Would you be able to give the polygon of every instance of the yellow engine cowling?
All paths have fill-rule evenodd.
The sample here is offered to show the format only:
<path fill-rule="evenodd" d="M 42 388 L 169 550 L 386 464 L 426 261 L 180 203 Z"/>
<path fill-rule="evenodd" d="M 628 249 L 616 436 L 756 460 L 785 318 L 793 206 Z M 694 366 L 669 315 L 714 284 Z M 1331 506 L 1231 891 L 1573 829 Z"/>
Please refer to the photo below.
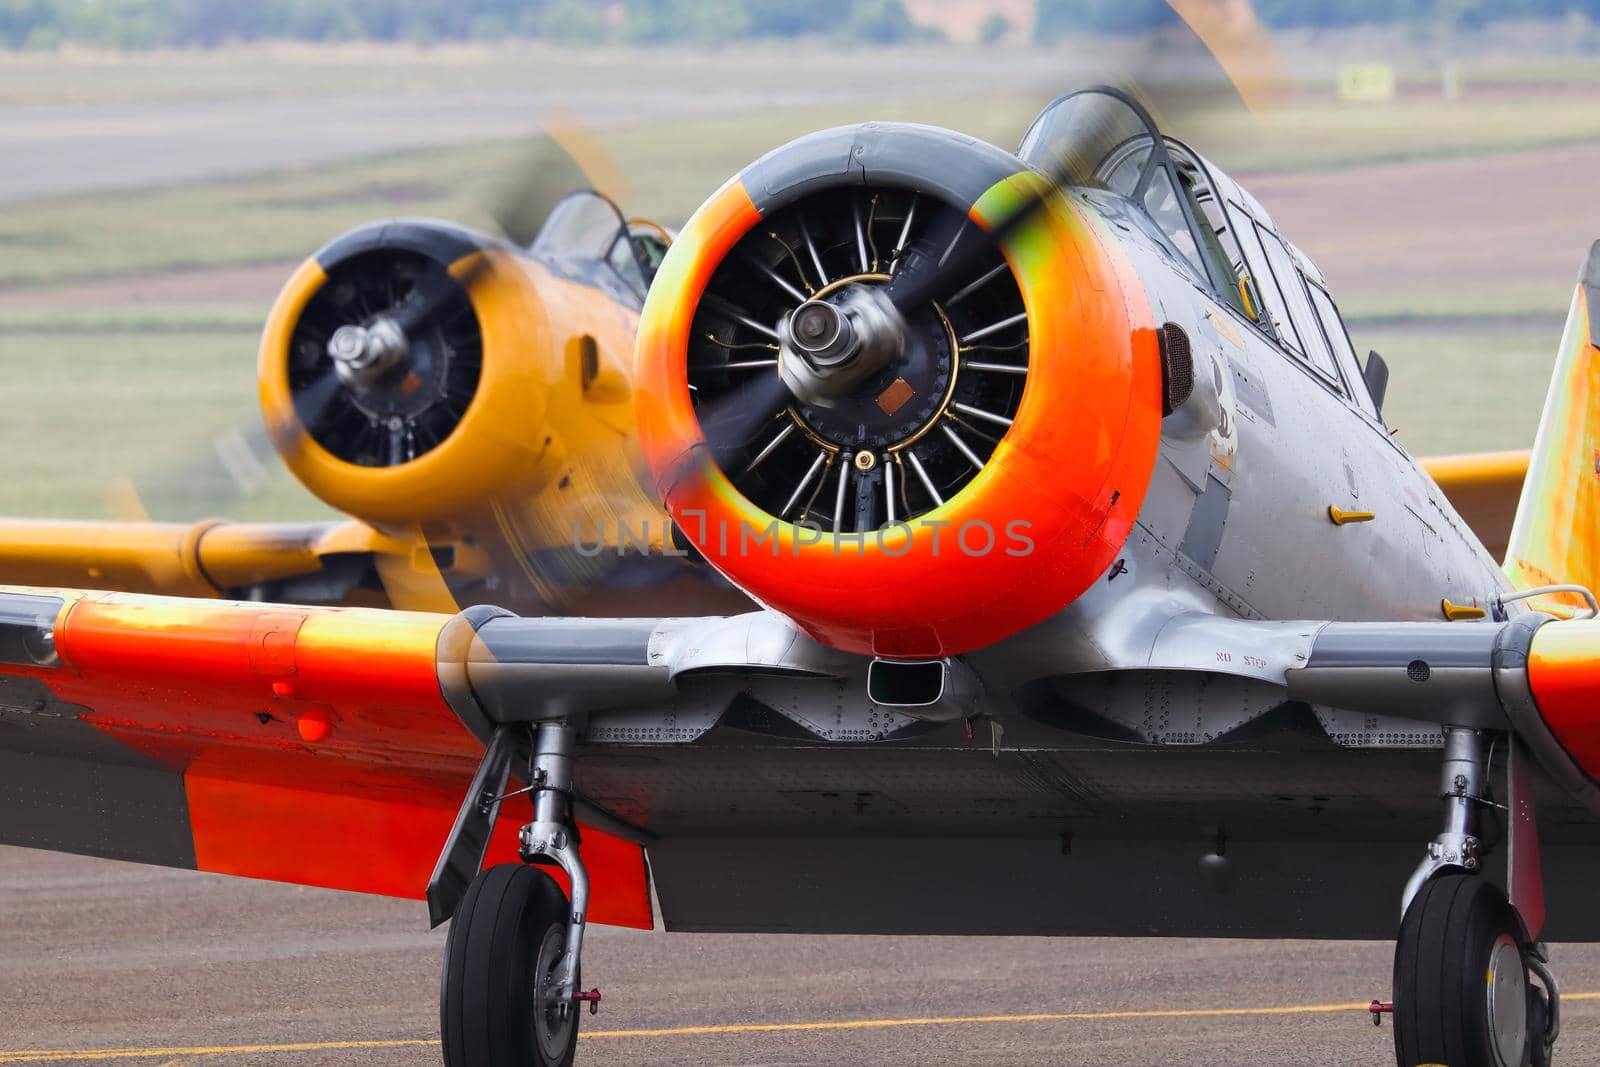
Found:
<path fill-rule="evenodd" d="M 531 265 L 490 238 L 445 223 L 404 221 L 366 225 L 329 244 L 296 270 L 275 303 L 262 338 L 258 369 L 261 405 L 275 446 L 293 473 L 309 490 L 331 506 L 379 526 L 452 520 L 496 497 L 527 497 L 555 475 L 560 458 L 549 433 L 540 432 L 563 369 L 554 356 L 558 342 L 542 303 Z M 426 373 L 411 372 L 374 401 L 335 378 L 335 365 L 325 349 L 333 328 L 351 322 L 358 324 L 405 304 L 406 285 L 441 267 L 471 286 L 461 286 L 448 322 L 430 325 Z"/>
<path fill-rule="evenodd" d="M 642 479 L 629 368 L 638 311 L 593 279 L 517 250 L 496 239 L 441 222 L 403 221 L 365 226 L 331 243 L 300 267 L 278 298 L 263 336 L 259 364 L 259 392 L 270 436 L 287 466 L 318 498 L 412 548 L 376 557 L 384 587 L 396 603 L 447 611 L 468 596 L 526 612 L 619 613 L 639 608 L 638 590 L 616 582 L 619 554 L 591 548 L 597 544 L 645 547 L 672 575 L 689 570 L 687 561 L 666 556 L 669 519 Z M 459 286 L 435 331 L 413 329 L 409 347 L 415 366 L 398 365 L 367 396 L 335 375 L 327 350 L 333 328 L 406 314 L 409 283 L 425 289 L 428 272 L 437 280 L 443 267 Z M 409 402 L 400 394 L 413 370 L 417 381 L 409 386 L 436 403 Z M 388 421 L 400 415 L 398 446 Z"/>

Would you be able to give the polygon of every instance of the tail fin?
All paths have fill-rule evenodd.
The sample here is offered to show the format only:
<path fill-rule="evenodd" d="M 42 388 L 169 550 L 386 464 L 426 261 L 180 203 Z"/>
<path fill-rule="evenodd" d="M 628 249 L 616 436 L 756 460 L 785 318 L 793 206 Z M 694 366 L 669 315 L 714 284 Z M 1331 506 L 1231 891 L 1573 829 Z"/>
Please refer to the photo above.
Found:
<path fill-rule="evenodd" d="M 1509 541 L 1504 570 L 1518 588 L 1570 583 L 1595 588 L 1600 585 L 1600 240 L 1590 248 L 1575 291 Z M 1567 593 L 1540 598 L 1540 608 L 1566 615 L 1582 601 Z"/>

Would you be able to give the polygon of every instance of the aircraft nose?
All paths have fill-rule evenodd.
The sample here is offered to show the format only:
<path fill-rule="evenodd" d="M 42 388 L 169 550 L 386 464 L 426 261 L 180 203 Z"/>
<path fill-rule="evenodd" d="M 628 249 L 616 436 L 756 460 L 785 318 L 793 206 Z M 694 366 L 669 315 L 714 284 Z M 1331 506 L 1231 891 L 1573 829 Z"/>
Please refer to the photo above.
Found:
<path fill-rule="evenodd" d="M 730 580 L 825 644 L 866 655 L 936 658 L 981 647 L 1039 621 L 1069 603 L 1110 567 L 1132 528 L 1153 468 L 1163 414 L 1159 339 L 1141 285 L 1106 225 L 1090 208 L 1062 197 L 968 267 L 968 275 L 905 308 L 901 350 L 834 395 L 795 395 L 748 420 L 722 420 L 716 413 L 757 407 L 787 355 L 783 340 L 801 328 L 819 333 L 810 346 L 825 347 L 853 292 L 896 292 L 898 273 L 949 259 L 951 250 L 1039 196 L 1041 178 L 998 149 L 928 127 L 874 124 L 813 134 L 760 160 L 702 205 L 670 250 L 644 308 L 635 359 L 638 388 L 656 401 L 638 408 L 641 442 L 663 500 L 689 541 Z M 795 315 L 818 301 L 831 302 L 828 321 Z M 860 160 L 866 175 L 837 168 L 838 159 Z"/>

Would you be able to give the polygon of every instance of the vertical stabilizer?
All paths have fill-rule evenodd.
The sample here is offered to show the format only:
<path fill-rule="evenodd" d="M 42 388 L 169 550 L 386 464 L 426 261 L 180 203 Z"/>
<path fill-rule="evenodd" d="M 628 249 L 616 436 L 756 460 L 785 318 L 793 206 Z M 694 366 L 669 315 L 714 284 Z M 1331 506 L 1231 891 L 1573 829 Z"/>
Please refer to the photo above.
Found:
<path fill-rule="evenodd" d="M 1590 247 L 1576 287 L 1509 542 L 1504 569 L 1518 589 L 1568 583 L 1600 588 L 1600 240 Z M 1563 614 L 1583 604 L 1580 598 L 1563 594 L 1540 598 L 1538 607 Z"/>

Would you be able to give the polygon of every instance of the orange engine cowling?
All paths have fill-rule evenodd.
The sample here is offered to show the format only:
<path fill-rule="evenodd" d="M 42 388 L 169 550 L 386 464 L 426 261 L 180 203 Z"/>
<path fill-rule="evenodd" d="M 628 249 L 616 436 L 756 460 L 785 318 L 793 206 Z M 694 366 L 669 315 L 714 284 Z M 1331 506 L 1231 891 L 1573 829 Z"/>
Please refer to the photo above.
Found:
<path fill-rule="evenodd" d="M 902 269 L 928 269 L 958 243 L 1013 208 L 1041 179 L 1012 154 L 955 133 L 930 127 L 875 123 L 824 131 L 775 150 L 726 184 L 689 221 L 663 263 L 643 311 L 635 361 L 640 437 L 658 489 L 684 535 L 729 579 L 821 641 L 857 653 L 913 658 L 955 654 L 986 645 L 1043 619 L 1074 599 L 1113 563 L 1139 511 L 1154 465 L 1162 411 L 1159 349 L 1151 311 L 1131 266 L 1096 214 L 1069 195 L 1061 196 L 948 296 L 907 317 L 907 338 L 898 358 L 828 407 L 796 401 L 741 440 L 706 440 L 701 414 L 738 407 L 760 377 L 777 373 L 779 322 L 804 299 L 828 297 L 850 285 L 883 285 Z"/>
<path fill-rule="evenodd" d="M 554 455 L 541 431 L 558 362 L 528 357 L 551 349 L 551 329 L 532 274 L 496 240 L 451 224 L 427 220 L 399 220 L 362 226 L 330 243 L 302 265 L 287 283 L 270 314 L 260 349 L 258 379 L 262 408 L 275 446 L 299 481 L 330 506 L 380 526 L 452 518 L 494 497 L 528 496 L 551 475 Z M 341 325 L 362 325 L 406 307 L 421 287 L 440 284 L 442 268 L 455 280 L 453 291 L 436 294 L 438 308 L 411 342 L 403 370 L 357 390 L 338 377 L 327 346 Z"/>

